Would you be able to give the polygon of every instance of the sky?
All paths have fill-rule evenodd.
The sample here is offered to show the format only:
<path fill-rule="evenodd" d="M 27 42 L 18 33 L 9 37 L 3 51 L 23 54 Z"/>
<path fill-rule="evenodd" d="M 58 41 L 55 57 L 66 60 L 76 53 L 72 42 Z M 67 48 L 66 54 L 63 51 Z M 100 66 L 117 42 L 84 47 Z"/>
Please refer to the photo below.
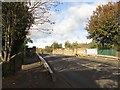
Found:
<path fill-rule="evenodd" d="M 52 20 L 50 21 L 55 21 L 55 24 L 53 25 L 51 25 L 47 23 L 43 25 L 39 24 L 38 25 L 34 24 L 30 31 L 30 36 L 29 36 L 33 41 L 33 43 L 28 43 L 28 46 L 31 47 L 35 46 L 39 48 L 44 48 L 45 46 L 49 46 L 54 42 L 62 43 L 64 48 L 64 42 L 68 41 L 72 43 L 73 42 L 84 43 L 88 43 L 92 41 L 92 39 L 87 39 L 88 34 L 86 30 L 85 29 L 86 25 L 88 22 L 88 20 L 92 14 L 95 10 L 98 5 L 106 4 L 109 1 L 115 2 L 117 0 L 61 0 L 62 2 L 62 4 L 59 4 L 55 9 L 58 11 L 52 10 L 50 12 L 51 15 L 48 17 Z M 50 28 L 48 29 L 53 30 L 51 33 L 52 34 L 46 33 L 44 33 L 39 30 L 34 30 L 34 28 L 39 28 L 37 29 L 46 28 Z"/>

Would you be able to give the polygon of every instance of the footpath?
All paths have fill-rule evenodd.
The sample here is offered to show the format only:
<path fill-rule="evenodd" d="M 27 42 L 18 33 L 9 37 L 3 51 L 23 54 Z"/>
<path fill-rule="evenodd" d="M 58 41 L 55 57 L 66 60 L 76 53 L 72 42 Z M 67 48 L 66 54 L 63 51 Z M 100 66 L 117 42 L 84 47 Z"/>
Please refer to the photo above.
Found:
<path fill-rule="evenodd" d="M 114 56 L 102 55 L 89 55 L 87 56 L 77 56 L 80 58 L 89 59 L 87 60 L 92 60 L 95 61 L 93 60 L 100 62 L 98 61 L 103 62 L 108 63 L 108 64 L 120 66 L 120 58 Z"/>

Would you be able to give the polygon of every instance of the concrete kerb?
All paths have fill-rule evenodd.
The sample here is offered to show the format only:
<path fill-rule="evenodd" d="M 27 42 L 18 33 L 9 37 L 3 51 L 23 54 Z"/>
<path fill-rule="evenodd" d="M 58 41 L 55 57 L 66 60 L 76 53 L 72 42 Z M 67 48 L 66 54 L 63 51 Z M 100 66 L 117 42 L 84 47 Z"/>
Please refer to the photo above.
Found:
<path fill-rule="evenodd" d="M 114 56 L 102 55 L 97 55 L 97 57 L 101 57 L 114 59 L 118 60 L 119 58 Z"/>
<path fill-rule="evenodd" d="M 49 65 L 42 56 L 41 56 L 37 53 L 36 53 L 39 58 L 43 63 L 45 68 L 48 70 L 52 80 L 54 83 L 56 80 L 56 79 L 53 71 Z"/>
<path fill-rule="evenodd" d="M 98 58 L 102 58 L 107 59 L 120 61 L 120 57 L 113 56 L 103 55 L 88 55 L 84 56 L 81 57 L 84 57 L 91 58 L 89 57 L 97 59 Z M 75 57 L 79 57 L 81 56 L 77 56 Z"/>

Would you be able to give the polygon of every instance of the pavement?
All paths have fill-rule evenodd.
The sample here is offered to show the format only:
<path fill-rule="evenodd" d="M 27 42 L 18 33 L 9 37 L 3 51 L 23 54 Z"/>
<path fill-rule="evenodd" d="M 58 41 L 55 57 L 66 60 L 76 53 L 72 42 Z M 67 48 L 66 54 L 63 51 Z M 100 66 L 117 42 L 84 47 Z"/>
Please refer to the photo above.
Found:
<path fill-rule="evenodd" d="M 118 59 L 118 57 L 111 56 L 103 55 L 91 55 L 87 56 L 76 56 L 82 59 L 83 57 L 83 59 L 96 60 L 99 62 L 100 61 L 101 62 L 108 63 L 113 65 L 117 65 L 117 67 L 120 63 L 120 59 Z"/>
<path fill-rule="evenodd" d="M 114 59 L 118 59 L 119 57 L 106 55 L 97 55 L 98 57 L 102 57 Z"/>

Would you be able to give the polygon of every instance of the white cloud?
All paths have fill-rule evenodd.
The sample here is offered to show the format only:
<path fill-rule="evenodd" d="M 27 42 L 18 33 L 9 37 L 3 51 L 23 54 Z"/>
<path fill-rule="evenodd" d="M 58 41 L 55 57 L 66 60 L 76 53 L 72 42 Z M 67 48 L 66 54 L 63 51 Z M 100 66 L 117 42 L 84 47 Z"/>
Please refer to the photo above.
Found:
<path fill-rule="evenodd" d="M 58 20 L 57 24 L 55 25 L 53 29 L 54 29 L 53 36 L 59 38 L 58 40 L 67 41 L 65 40 L 75 41 L 75 40 L 82 43 L 83 41 L 84 43 L 87 42 L 89 41 L 86 39 L 86 35 L 88 34 L 83 34 L 82 32 L 86 33 L 86 31 L 82 29 L 86 28 L 85 27 L 87 22 L 87 18 L 91 17 L 89 16 L 92 15 L 93 10 L 95 10 L 96 6 L 96 5 L 83 4 L 78 6 L 73 6 L 69 8 L 67 9 L 69 10 L 63 11 L 64 12 L 59 15 L 59 16 L 61 20 Z M 77 29 L 78 33 L 75 33 Z"/>
<path fill-rule="evenodd" d="M 120 1 L 118 0 L 59 0 L 57 1 L 64 2 L 100 2 L 98 1 L 102 2 L 106 2 L 111 1 L 111 2 Z"/>
<path fill-rule="evenodd" d="M 69 41 L 73 42 L 78 41 L 76 42 L 83 43 L 89 42 L 92 40 L 88 40 L 86 37 L 87 35 L 87 31 L 84 30 L 85 27 L 89 17 L 91 16 L 93 12 L 96 8 L 97 6 L 101 4 L 105 4 L 106 2 L 103 0 L 101 1 L 103 2 L 96 2 L 91 4 L 85 3 L 77 5 L 70 6 L 67 10 L 62 9 L 64 10 L 60 13 L 54 12 L 52 11 L 51 13 L 53 14 L 49 17 L 53 20 L 56 21 L 56 24 L 52 26 L 52 27 L 48 25 L 43 25 L 45 26 L 38 25 L 37 28 L 42 28 L 40 27 L 49 28 L 47 27 L 53 28 L 54 31 L 49 35 L 50 34 L 45 34 L 41 32 L 35 31 L 37 32 L 32 32 L 31 37 L 32 38 L 34 39 L 34 45 L 36 45 L 38 47 L 44 47 L 44 46 L 52 44 L 55 40 L 56 41 L 60 43 L 63 43 L 68 40 Z M 34 27 L 36 27 L 35 25 Z"/>

